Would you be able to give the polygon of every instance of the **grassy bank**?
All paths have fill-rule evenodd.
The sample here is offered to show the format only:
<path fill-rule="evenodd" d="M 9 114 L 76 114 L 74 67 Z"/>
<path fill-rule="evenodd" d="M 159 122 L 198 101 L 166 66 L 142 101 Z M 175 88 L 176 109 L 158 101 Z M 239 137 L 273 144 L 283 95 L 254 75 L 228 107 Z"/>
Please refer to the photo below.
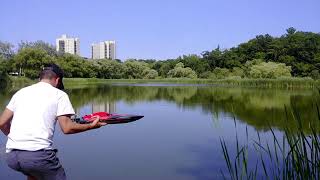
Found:
<path fill-rule="evenodd" d="M 223 79 L 219 80 L 209 79 L 154 79 L 106 79 L 84 78 L 65 78 L 64 82 L 67 86 L 80 85 L 98 84 L 123 83 L 133 83 L 131 84 L 140 83 L 145 83 L 180 84 L 204 84 L 222 86 L 230 86 L 251 87 L 274 88 L 315 88 L 320 87 L 320 81 L 316 80 L 301 78 L 297 78 L 275 79 Z"/>
<path fill-rule="evenodd" d="M 10 87 L 7 88 L 12 89 L 14 89 L 12 90 L 19 89 L 26 86 L 31 84 L 37 82 L 37 80 L 32 80 L 28 78 L 24 77 L 13 76 L 9 76 L 10 82 Z"/>
<path fill-rule="evenodd" d="M 246 87 L 269 88 L 282 88 L 291 89 L 296 88 L 309 89 L 316 88 L 320 87 L 320 80 L 315 80 L 303 78 L 297 78 L 275 79 L 221 79 L 217 80 L 213 79 L 183 79 L 179 78 L 169 79 L 168 78 L 164 79 L 108 79 L 86 78 L 64 78 L 64 83 L 66 87 L 83 86 L 101 84 L 117 84 L 121 83 L 138 84 L 149 84 L 153 83 L 164 84 L 199 84 L 223 86 L 233 86 Z M 27 78 L 23 77 L 12 77 L 11 75 L 10 79 L 12 88 L 14 89 L 28 85 L 38 81 L 36 80 L 31 80 Z"/>

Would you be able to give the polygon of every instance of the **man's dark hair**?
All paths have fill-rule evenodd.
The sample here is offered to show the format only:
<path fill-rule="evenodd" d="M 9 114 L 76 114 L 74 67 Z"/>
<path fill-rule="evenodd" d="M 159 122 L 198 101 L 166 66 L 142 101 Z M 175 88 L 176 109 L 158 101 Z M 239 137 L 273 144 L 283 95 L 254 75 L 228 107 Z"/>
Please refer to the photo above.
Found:
<path fill-rule="evenodd" d="M 48 79 L 57 78 L 59 77 L 60 78 L 59 82 L 57 86 L 58 89 L 63 90 L 64 88 L 63 82 L 62 81 L 64 73 L 63 72 L 61 68 L 57 65 L 53 63 L 48 65 L 43 68 L 39 75 L 40 80 L 44 79 Z"/>
<path fill-rule="evenodd" d="M 40 80 L 45 79 L 49 79 L 50 80 L 54 78 L 55 78 L 59 77 L 51 70 L 45 69 L 41 71 L 39 76 Z"/>

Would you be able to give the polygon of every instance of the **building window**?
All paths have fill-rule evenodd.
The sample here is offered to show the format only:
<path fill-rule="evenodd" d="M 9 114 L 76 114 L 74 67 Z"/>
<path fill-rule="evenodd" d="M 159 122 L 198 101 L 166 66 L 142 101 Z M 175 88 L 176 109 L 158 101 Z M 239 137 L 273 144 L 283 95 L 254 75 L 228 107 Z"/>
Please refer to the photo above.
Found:
<path fill-rule="evenodd" d="M 59 43 L 59 52 L 65 53 L 65 42 L 62 40 L 60 40 Z"/>

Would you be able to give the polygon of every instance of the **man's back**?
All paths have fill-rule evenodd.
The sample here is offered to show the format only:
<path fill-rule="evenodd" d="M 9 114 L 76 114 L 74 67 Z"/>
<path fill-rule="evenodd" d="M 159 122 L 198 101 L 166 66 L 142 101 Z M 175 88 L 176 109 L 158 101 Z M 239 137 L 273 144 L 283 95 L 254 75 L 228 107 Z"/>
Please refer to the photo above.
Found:
<path fill-rule="evenodd" d="M 52 140 L 56 122 L 56 117 L 62 114 L 75 114 L 68 97 L 67 94 L 47 83 L 43 82 L 39 82 L 39 83 L 23 88 L 14 95 L 8 105 L 7 108 L 14 112 L 14 115 L 11 124 L 11 129 L 8 136 L 7 149 L 7 153 L 13 149 L 16 149 L 32 151 L 43 149 L 52 149 Z"/>
<path fill-rule="evenodd" d="M 63 72 L 60 67 L 55 64 L 51 64 L 41 70 L 39 76 L 40 82 L 31 86 L 22 89 L 14 95 L 0 117 L 0 129 L 4 134 L 8 136 L 6 159 L 8 166 L 13 169 L 26 175 L 30 179 L 35 179 L 66 180 L 65 171 L 56 155 L 57 150 L 52 148 L 52 140 L 56 122 L 58 119 L 63 134 L 72 134 L 98 128 L 107 124 L 99 121 L 99 117 L 92 117 L 96 120 L 89 124 L 80 124 L 73 122 L 69 116 L 75 113 L 70 102 L 68 95 L 62 91 L 64 89 L 63 80 Z"/>

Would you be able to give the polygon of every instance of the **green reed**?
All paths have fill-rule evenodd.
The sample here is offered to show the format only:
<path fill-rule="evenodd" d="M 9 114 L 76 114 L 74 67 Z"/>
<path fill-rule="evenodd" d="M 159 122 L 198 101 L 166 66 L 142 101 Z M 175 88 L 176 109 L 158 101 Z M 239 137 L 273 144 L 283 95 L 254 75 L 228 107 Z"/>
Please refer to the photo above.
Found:
<path fill-rule="evenodd" d="M 205 85 L 228 86 L 250 87 L 269 88 L 273 88 L 294 89 L 296 88 L 307 89 L 320 87 L 320 80 L 315 80 L 308 78 L 299 78 L 295 77 L 293 78 L 289 78 L 267 79 L 255 79 L 243 78 L 241 79 L 237 78 L 215 79 L 199 79 L 177 78 L 168 78 L 146 79 L 109 79 L 87 78 L 64 78 L 64 82 L 67 87 L 77 85 L 99 84 L 122 83 L 149 83 L 180 84 L 201 84 Z M 10 77 L 12 86 L 25 86 L 30 84 L 36 82 L 36 80 L 31 80 L 27 78 L 23 77 Z"/>
<path fill-rule="evenodd" d="M 315 80 L 308 78 L 290 78 L 268 79 L 250 79 L 246 78 L 240 79 L 234 79 L 230 78 L 224 79 L 199 79 L 177 78 L 170 78 L 148 79 L 108 79 L 86 78 L 65 78 L 64 82 L 68 85 L 69 84 L 81 84 L 104 83 L 160 83 L 191 84 L 204 84 L 221 86 L 231 86 L 250 87 L 273 88 L 283 88 L 287 89 L 300 88 L 306 89 L 312 88 L 316 88 L 320 86 L 320 80 Z"/>
<path fill-rule="evenodd" d="M 263 141 L 262 140 L 258 131 L 256 140 L 249 140 L 248 131 L 246 127 L 246 140 L 244 144 L 240 144 L 237 131 L 236 130 L 236 154 L 230 154 L 230 150 L 227 146 L 225 141 L 222 137 L 220 140 L 223 154 L 227 168 L 227 173 L 232 180 L 245 179 L 253 180 L 258 179 L 281 179 L 285 180 L 298 179 L 320 179 L 320 142 L 319 129 L 316 129 L 317 125 L 310 124 L 311 133 L 306 133 L 302 128 L 302 122 L 301 115 L 297 108 L 293 105 L 289 108 L 285 107 L 285 110 L 287 121 L 291 115 L 296 123 L 298 131 L 287 128 L 284 131 L 282 138 L 277 137 L 275 131 L 269 124 L 269 131 L 271 134 L 271 143 Z M 249 158 L 249 150 L 250 150 L 256 155 L 256 162 Z M 318 105 L 315 105 L 315 112 L 316 110 L 318 120 L 320 121 L 320 113 Z M 224 179 L 227 179 L 227 175 L 221 170 Z M 237 129 L 236 121 L 234 117 L 235 127 Z M 249 149 L 249 144 L 254 148 Z"/>

